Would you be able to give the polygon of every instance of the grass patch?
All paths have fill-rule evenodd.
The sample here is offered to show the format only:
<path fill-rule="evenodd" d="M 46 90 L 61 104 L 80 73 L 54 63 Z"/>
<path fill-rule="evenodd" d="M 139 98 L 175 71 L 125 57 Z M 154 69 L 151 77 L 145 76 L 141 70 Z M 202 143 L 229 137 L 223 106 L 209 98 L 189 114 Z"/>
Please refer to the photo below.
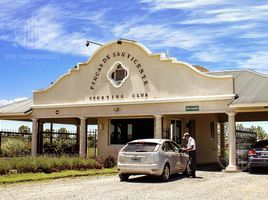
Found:
<path fill-rule="evenodd" d="M 51 174 L 41 173 L 33 173 L 13 174 L 0 176 L 0 185 L 15 183 L 25 182 L 32 181 L 37 181 L 53 179 L 82 176 L 94 176 L 99 175 L 97 176 L 109 175 L 113 175 L 117 173 L 117 169 L 116 168 L 113 168 L 109 169 L 93 169 L 80 171 L 74 170 L 67 170 L 59 172 L 49 173 Z"/>
<path fill-rule="evenodd" d="M 87 147 L 87 153 L 88 157 L 94 157 L 95 155 L 94 156 L 95 150 L 93 147 L 89 147 L 88 149 Z M 97 152 L 98 153 L 96 148 L 96 153 L 98 156 Z"/>
<path fill-rule="evenodd" d="M 19 173 L 34 173 L 43 172 L 47 173 L 52 172 L 57 172 L 67 170 L 81 170 L 96 169 L 100 169 L 102 168 L 101 164 L 97 163 L 95 159 L 85 159 L 78 157 L 55 157 L 41 156 L 36 158 L 30 157 L 22 157 L 4 158 L 0 158 L 0 175 L 2 175 L 9 174 L 11 170 L 15 170 Z"/>

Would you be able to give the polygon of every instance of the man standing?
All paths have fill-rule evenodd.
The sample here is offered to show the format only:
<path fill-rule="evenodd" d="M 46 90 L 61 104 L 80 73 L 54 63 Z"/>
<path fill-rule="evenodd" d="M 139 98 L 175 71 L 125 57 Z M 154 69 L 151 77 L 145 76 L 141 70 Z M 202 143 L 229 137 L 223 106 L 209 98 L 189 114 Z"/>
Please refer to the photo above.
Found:
<path fill-rule="evenodd" d="M 195 141 L 190 135 L 187 131 L 184 135 L 183 139 L 185 139 L 187 143 L 187 147 L 182 150 L 184 150 L 188 152 L 189 153 L 190 161 L 190 167 L 191 173 L 190 175 L 194 178 L 196 178 L 196 173 L 195 175 L 196 171 L 196 145 Z"/>

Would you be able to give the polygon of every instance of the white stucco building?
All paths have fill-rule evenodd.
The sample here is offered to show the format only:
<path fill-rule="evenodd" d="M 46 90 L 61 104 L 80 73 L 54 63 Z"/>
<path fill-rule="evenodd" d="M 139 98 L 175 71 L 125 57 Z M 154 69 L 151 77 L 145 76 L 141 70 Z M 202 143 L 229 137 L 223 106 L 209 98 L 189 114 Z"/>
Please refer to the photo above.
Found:
<path fill-rule="evenodd" d="M 220 124 L 223 139 L 223 125 L 226 121 L 229 125 L 229 165 L 226 170 L 237 170 L 235 154 L 236 149 L 235 126 L 236 121 L 268 121 L 268 76 L 247 70 L 216 72 L 209 72 L 204 68 L 192 65 L 167 57 L 163 54 L 153 54 L 141 44 L 132 41 L 120 40 L 103 45 L 92 55 L 88 62 L 78 64 L 76 68 L 71 69 L 68 73 L 63 75 L 54 83 L 45 89 L 35 91 L 32 99 L 5 106 L 0 108 L 0 119 L 21 120 L 29 120 L 33 121 L 32 156 L 38 156 L 38 140 L 42 124 L 50 122 L 72 124 L 77 126 L 79 137 L 79 153 L 81 157 L 86 157 L 86 130 L 87 124 L 98 124 L 98 151 L 100 155 L 108 154 L 116 156 L 120 148 L 128 141 L 138 138 L 170 138 L 181 144 L 183 132 L 189 131 L 196 140 L 197 146 L 197 163 L 212 163 L 218 161 L 218 150 L 217 125 Z M 220 145 L 224 148 L 224 139 Z"/>

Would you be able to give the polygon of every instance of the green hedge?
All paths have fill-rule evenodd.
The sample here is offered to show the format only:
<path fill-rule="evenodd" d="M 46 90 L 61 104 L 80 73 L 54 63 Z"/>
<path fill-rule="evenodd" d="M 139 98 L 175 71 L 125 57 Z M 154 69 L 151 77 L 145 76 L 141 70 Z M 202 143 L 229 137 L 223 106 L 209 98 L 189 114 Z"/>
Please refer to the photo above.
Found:
<path fill-rule="evenodd" d="M 13 138 L 9 138 L 7 141 L 2 144 L 1 148 L 2 152 L 1 152 L 3 157 L 8 157 L 25 156 L 30 155 L 31 151 L 31 147 L 30 143 L 25 140 L 26 139 Z"/>
<path fill-rule="evenodd" d="M 92 159 L 84 159 L 77 157 L 52 157 L 42 156 L 37 158 L 29 157 L 24 157 L 4 158 L 0 158 L 0 175 L 8 174 L 13 172 L 20 173 L 24 173 L 31 172 L 35 173 L 42 172 L 48 173 L 53 172 L 58 172 L 64 170 L 76 170 L 97 169 L 101 169 L 102 167 L 96 160 Z"/>

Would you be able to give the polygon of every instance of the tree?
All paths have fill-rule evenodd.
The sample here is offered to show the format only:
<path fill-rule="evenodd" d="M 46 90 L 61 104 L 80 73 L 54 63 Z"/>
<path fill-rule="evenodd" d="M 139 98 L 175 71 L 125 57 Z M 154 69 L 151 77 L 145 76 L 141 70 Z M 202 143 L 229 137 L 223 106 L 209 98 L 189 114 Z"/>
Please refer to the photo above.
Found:
<path fill-rule="evenodd" d="M 27 126 L 23 125 L 19 127 L 18 130 L 19 133 L 30 133 L 30 128 Z"/>
<path fill-rule="evenodd" d="M 259 126 L 251 126 L 250 129 L 251 131 L 256 132 L 257 136 L 257 140 L 261 140 L 268 139 L 268 135 L 267 134 L 263 128 Z"/>
<path fill-rule="evenodd" d="M 45 129 L 43 132 L 43 137 L 44 137 L 47 142 L 50 137 L 51 139 L 51 134 L 52 134 L 50 129 Z"/>
<path fill-rule="evenodd" d="M 59 133 L 67 133 L 68 132 L 66 128 L 63 127 L 59 129 L 58 132 Z"/>
<path fill-rule="evenodd" d="M 264 129 L 262 127 L 258 126 L 253 126 L 253 124 L 250 128 L 246 128 L 242 125 L 244 124 L 237 124 L 236 127 L 237 130 L 244 130 L 254 132 L 257 134 L 257 140 L 259 140 L 268 139 L 268 135 Z"/>
<path fill-rule="evenodd" d="M 66 139 L 69 137 L 68 132 L 69 131 L 65 128 L 63 127 L 59 129 L 58 132 L 59 133 L 66 133 L 64 134 L 59 134 L 59 138 Z"/>

